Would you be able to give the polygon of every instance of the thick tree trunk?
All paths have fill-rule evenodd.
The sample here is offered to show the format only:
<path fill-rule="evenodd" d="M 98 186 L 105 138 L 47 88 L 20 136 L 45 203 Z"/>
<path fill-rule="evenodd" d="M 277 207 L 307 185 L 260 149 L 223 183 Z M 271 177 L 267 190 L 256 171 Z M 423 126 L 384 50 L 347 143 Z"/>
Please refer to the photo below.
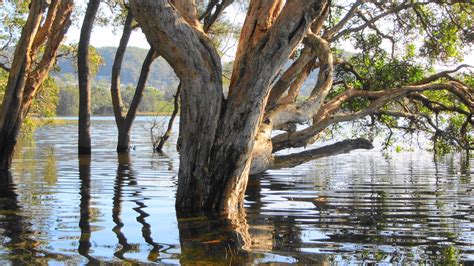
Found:
<path fill-rule="evenodd" d="M 79 135 L 78 144 L 78 150 L 79 154 L 90 154 L 91 152 L 90 118 L 91 114 L 91 102 L 90 81 L 89 58 L 89 46 L 91 33 L 96 17 L 97 12 L 100 4 L 100 0 L 90 0 L 88 3 L 81 30 L 80 38 L 78 46 L 78 70 L 79 92 L 79 116 L 78 137 Z"/>
<path fill-rule="evenodd" d="M 223 98 L 221 75 L 222 74 L 220 61 L 217 52 L 207 37 L 188 22 L 190 18 L 184 19 L 176 8 L 165 0 L 152 1 L 142 0 L 130 1 L 131 9 L 146 35 L 149 42 L 168 62 L 173 68 L 180 79 L 182 88 L 181 95 L 180 136 L 181 141 L 180 158 L 180 165 L 176 206 L 179 216 L 195 215 L 202 212 L 203 199 L 206 193 L 205 179 L 208 174 L 208 156 L 214 142 Z"/>
<path fill-rule="evenodd" d="M 30 6 L 30 12 L 26 23 L 22 31 L 21 37 L 15 49 L 14 60 L 11 67 L 9 75 L 5 94 L 0 114 L 0 170 L 10 170 L 14 147 L 19 130 L 19 126 L 23 120 L 22 113 L 22 100 L 27 77 L 27 72 L 30 68 L 32 63 L 32 58 L 28 55 L 31 51 L 35 35 L 40 25 L 44 10 L 45 1 L 33 1 Z"/>
<path fill-rule="evenodd" d="M 189 12 L 181 12 L 182 3 L 193 5 L 193 1 L 181 1 L 180 5 L 173 6 L 167 1 L 134 0 L 130 2 L 133 11 L 149 41 L 170 64 L 180 78 L 182 86 L 180 128 L 181 148 L 180 166 L 176 204 L 178 216 L 191 216 L 206 213 L 235 213 L 242 202 L 249 174 L 251 155 L 255 138 L 262 119 L 270 84 L 284 64 L 296 45 L 300 42 L 314 18 L 321 14 L 325 1 L 308 1 L 300 2 L 288 1 L 282 10 L 282 1 L 263 3 L 252 1 L 249 8 L 253 17 L 247 17 L 243 32 L 252 40 L 246 48 L 239 47 L 238 63 L 234 68 L 229 98 L 221 110 L 222 98 L 221 65 L 216 50 L 206 36 L 199 29 Z"/>
<path fill-rule="evenodd" d="M 212 186 L 204 207 L 215 212 L 226 212 L 233 213 L 242 204 L 250 169 L 251 157 L 257 133 L 262 123 L 267 124 L 267 121 L 262 121 L 271 83 L 286 61 L 296 46 L 302 39 L 314 18 L 320 14 L 326 1 L 308 1 L 302 2 L 288 1 L 271 27 L 264 35 L 254 48 L 242 53 L 242 61 L 247 63 L 236 69 L 236 74 L 232 76 L 235 80 L 234 86 L 229 97 L 225 111 L 220 120 L 220 125 L 213 151 L 210 157 L 210 177 L 212 177 Z"/>
<path fill-rule="evenodd" d="M 38 0 L 30 2 L 30 11 L 19 41 L 16 47 L 8 79 L 4 97 L 0 113 L 0 170 L 8 170 L 11 165 L 14 149 L 22 123 L 27 114 L 31 104 L 42 83 L 47 76 L 50 69 L 55 61 L 57 50 L 70 24 L 70 16 L 73 4 L 72 1 L 54 1 L 48 6 L 47 2 Z M 48 7 L 48 13 L 42 26 L 44 11 Z M 41 57 L 37 62 L 39 49 L 43 47 Z"/>

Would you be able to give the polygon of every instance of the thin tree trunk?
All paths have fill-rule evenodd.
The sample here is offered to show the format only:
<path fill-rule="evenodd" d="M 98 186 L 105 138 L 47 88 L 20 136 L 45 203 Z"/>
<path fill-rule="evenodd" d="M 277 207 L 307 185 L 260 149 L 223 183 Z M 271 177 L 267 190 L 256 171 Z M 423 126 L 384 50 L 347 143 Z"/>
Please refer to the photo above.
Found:
<path fill-rule="evenodd" d="M 89 67 L 89 48 L 91 32 L 95 21 L 97 12 L 100 4 L 100 0 L 90 0 L 87 7 L 82 26 L 78 48 L 78 70 L 79 92 L 79 123 L 78 130 L 79 128 L 78 150 L 79 154 L 91 154 L 91 149 L 90 121 L 91 111 L 90 72 Z"/>
<path fill-rule="evenodd" d="M 117 148 L 117 152 L 128 152 L 130 144 L 130 131 L 137 113 L 138 112 L 138 108 L 143 96 L 143 92 L 145 88 L 152 64 L 157 57 L 156 51 L 151 47 L 146 56 L 141 69 L 140 75 L 135 91 L 134 96 L 131 103 L 126 116 L 123 121 L 122 127 L 118 128 L 119 132 L 119 136 Z"/>
<path fill-rule="evenodd" d="M 129 152 L 130 146 L 130 131 L 137 112 L 139 104 L 141 101 L 151 67 L 151 65 L 157 57 L 157 53 L 152 49 L 149 50 L 142 66 L 138 83 L 131 103 L 126 115 L 126 117 L 123 112 L 123 103 L 120 91 L 120 73 L 125 52 L 133 29 L 132 25 L 133 15 L 131 11 L 128 11 L 127 17 L 125 22 L 123 31 L 119 46 L 117 49 L 114 63 L 112 68 L 111 89 L 112 100 L 115 119 L 118 131 L 118 139 L 116 151 L 119 153 L 124 153 Z"/>
<path fill-rule="evenodd" d="M 120 43 L 117 49 L 112 69 L 111 82 L 111 92 L 113 108 L 116 124 L 118 131 L 118 143 L 116 148 L 117 152 L 127 152 L 129 148 L 129 140 L 130 142 L 129 132 L 126 131 L 124 127 L 125 123 L 125 117 L 123 114 L 123 106 L 121 94 L 120 89 L 120 74 L 123 60 L 125 53 L 131 34 L 132 30 L 132 26 L 133 16 L 131 12 L 128 12 L 124 25 L 122 36 L 120 40 Z"/>
<path fill-rule="evenodd" d="M 171 135 L 172 131 L 172 127 L 174 123 L 174 121 L 178 113 L 179 107 L 179 100 L 181 89 L 181 85 L 179 85 L 177 89 L 176 93 L 174 97 L 174 108 L 172 113 L 168 122 L 167 130 L 165 132 L 160 138 L 160 140 L 158 144 L 155 149 L 156 152 L 162 152 L 162 150 L 165 144 Z"/>

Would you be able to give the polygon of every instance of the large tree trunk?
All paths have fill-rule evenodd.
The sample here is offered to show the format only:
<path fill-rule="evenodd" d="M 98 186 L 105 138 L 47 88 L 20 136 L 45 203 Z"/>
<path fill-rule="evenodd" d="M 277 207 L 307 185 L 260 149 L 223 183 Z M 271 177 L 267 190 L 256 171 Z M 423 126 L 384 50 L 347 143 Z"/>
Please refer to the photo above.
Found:
<path fill-rule="evenodd" d="M 333 84 L 334 64 L 348 64 L 334 59 L 331 43 L 345 34 L 359 32 L 367 28 L 380 32 L 373 23 L 386 16 L 408 8 L 413 4 L 395 5 L 367 20 L 357 8 L 364 6 L 364 1 L 357 1 L 333 28 L 324 23 L 330 13 L 328 0 L 289 1 L 276 0 L 252 0 L 249 5 L 246 19 L 242 28 L 227 99 L 222 100 L 221 68 L 215 47 L 211 44 L 196 17 L 195 0 L 131 0 L 130 5 L 149 42 L 171 65 L 180 79 L 182 84 L 180 133 L 181 155 L 176 206 L 179 217 L 207 213 L 233 213 L 242 204 L 249 173 L 258 173 L 273 168 L 289 167 L 317 158 L 342 153 L 361 148 L 367 149 L 372 147 L 369 141 L 360 139 L 348 140 L 324 147 L 285 156 L 276 156 L 272 154 L 282 149 L 305 146 L 313 143 L 327 126 L 386 112 L 387 103 L 428 90 L 447 90 L 458 97 L 472 113 L 469 89 L 452 77 L 445 77 L 451 81 L 441 84 L 427 84 L 442 77 L 436 74 L 431 81 L 423 79 L 422 84 L 410 84 L 392 89 L 368 89 L 370 84 L 354 70 L 343 68 L 363 84 L 363 89 L 356 88 L 343 80 L 338 80 L 338 85 Z M 318 79 L 309 98 L 300 102 L 295 101 L 303 84 L 315 67 L 319 69 Z M 361 110 L 344 113 L 347 103 L 355 98 L 363 98 L 369 102 L 368 107 Z M 282 75 L 278 75 L 290 57 L 299 57 Z M 407 112 L 393 111 L 391 115 L 412 118 Z M 272 137 L 271 133 L 277 128 L 288 132 Z M 300 42 L 304 47 L 301 54 L 294 50 Z M 297 124 L 311 124 L 304 129 L 298 131 Z M 334 90 L 335 95 L 329 93 L 334 86 L 339 86 L 341 92 Z M 464 132 L 467 127 L 471 115 L 465 120 Z M 357 17 L 356 21 L 350 22 L 352 17 Z M 453 107 L 441 107 L 449 111 Z"/>
<path fill-rule="evenodd" d="M 182 4 L 194 7 L 194 1 L 184 1 L 179 5 L 172 6 L 168 1 L 162 0 L 154 1 L 137 0 L 129 2 L 134 13 L 150 43 L 171 65 L 180 79 L 182 88 L 181 101 L 180 134 L 181 141 L 180 166 L 176 204 L 178 216 L 189 216 L 207 213 L 234 213 L 242 203 L 248 177 L 251 157 L 254 141 L 262 120 L 271 82 L 308 29 L 313 19 L 319 15 L 326 2 L 314 1 L 295 2 L 290 1 L 281 9 L 283 1 L 252 1 L 241 39 L 251 38 L 252 42 L 243 49 L 239 48 L 238 58 L 232 78 L 229 98 L 223 102 L 220 61 L 216 51 L 207 37 L 200 29 L 194 12 L 190 12 L 188 8 L 182 12 Z"/>
<path fill-rule="evenodd" d="M 3 101 L 0 113 L 0 170 L 10 170 L 14 148 L 18 137 L 21 125 L 28 112 L 32 102 L 55 61 L 58 48 L 70 24 L 70 17 L 73 5 L 73 1 L 54 1 L 48 6 L 47 1 L 38 0 L 30 2 L 30 11 L 19 41 L 16 47 Z M 46 18 L 43 18 L 46 7 L 48 11 Z M 42 48 L 41 57 L 37 59 L 40 49 Z"/>
<path fill-rule="evenodd" d="M 78 71 L 79 93 L 79 114 L 78 137 L 79 135 L 78 144 L 78 150 L 79 154 L 91 154 L 91 149 L 90 120 L 91 112 L 90 72 L 89 67 L 89 46 L 91 33 L 96 17 L 97 12 L 100 4 L 100 0 L 89 0 L 82 26 L 78 47 Z"/>

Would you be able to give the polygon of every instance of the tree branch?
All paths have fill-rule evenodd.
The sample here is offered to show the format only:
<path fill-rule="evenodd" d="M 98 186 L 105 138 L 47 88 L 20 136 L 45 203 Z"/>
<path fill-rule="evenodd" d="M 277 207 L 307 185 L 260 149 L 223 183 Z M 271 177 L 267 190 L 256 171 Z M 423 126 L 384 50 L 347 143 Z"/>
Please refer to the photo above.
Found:
<path fill-rule="evenodd" d="M 305 43 L 312 48 L 319 59 L 320 65 L 317 83 L 316 84 L 309 98 L 305 101 L 301 103 L 282 106 L 277 108 L 268 115 L 268 117 L 273 123 L 275 129 L 286 128 L 286 123 L 302 123 L 311 119 L 319 110 L 323 102 L 332 86 L 333 78 L 333 56 L 328 42 L 319 36 L 309 33 L 305 39 Z"/>
<path fill-rule="evenodd" d="M 353 139 L 341 141 L 333 144 L 314 149 L 308 150 L 301 152 L 288 155 L 283 155 L 275 156 L 272 164 L 270 169 L 277 169 L 293 167 L 309 161 L 322 158 L 350 152 L 356 149 L 372 149 L 373 147 L 372 143 L 366 139 L 358 138 L 360 139 Z"/>
<path fill-rule="evenodd" d="M 429 84 L 413 86 L 408 86 L 378 91 L 369 91 L 350 89 L 344 92 L 329 102 L 324 105 L 314 118 L 313 125 L 300 131 L 280 134 L 272 138 L 273 150 L 278 151 L 286 148 L 295 147 L 301 147 L 307 145 L 312 139 L 329 125 L 357 119 L 378 112 L 379 109 L 389 102 L 400 98 L 412 93 L 430 90 L 447 90 L 459 97 L 463 97 L 466 95 L 459 93 L 457 86 L 460 85 L 456 82 L 449 82 L 440 84 Z M 333 115 L 338 111 L 344 103 L 355 97 L 367 98 L 372 100 L 369 106 L 357 112 L 347 114 Z"/>

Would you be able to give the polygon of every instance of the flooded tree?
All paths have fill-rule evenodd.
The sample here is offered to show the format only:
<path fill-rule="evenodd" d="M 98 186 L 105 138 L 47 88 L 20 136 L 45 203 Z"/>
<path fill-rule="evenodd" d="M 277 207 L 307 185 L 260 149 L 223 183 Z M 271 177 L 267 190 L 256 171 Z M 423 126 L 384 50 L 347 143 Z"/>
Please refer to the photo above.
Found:
<path fill-rule="evenodd" d="M 152 64 L 159 55 L 153 48 L 150 49 L 143 62 L 138 81 L 133 98 L 128 109 L 125 112 L 125 108 L 120 91 L 120 74 L 125 53 L 132 31 L 139 26 L 134 20 L 132 12 L 129 11 L 128 7 L 124 5 L 121 9 L 125 11 L 126 17 L 123 26 L 122 36 L 115 55 L 114 63 L 112 68 L 111 87 L 111 92 L 114 114 L 118 132 L 117 153 L 128 152 L 130 148 L 130 133 L 133 122 L 137 114 L 139 105 L 143 96 L 143 92 L 150 72 L 150 68 Z M 199 6 L 203 11 L 199 19 L 205 22 L 204 31 L 207 33 L 216 22 L 221 15 L 225 8 L 229 6 L 233 1 L 225 1 L 222 3 L 211 3 L 206 6 L 202 2 Z M 151 131 L 154 152 L 162 152 L 164 146 L 171 135 L 172 131 L 172 126 L 179 111 L 179 102 L 180 86 L 178 86 L 173 102 L 173 110 L 168 121 L 166 131 L 156 139 Z M 220 35 L 226 35 L 229 29 L 223 28 L 216 34 Z M 218 11 L 210 12 L 209 8 L 213 8 L 215 4 Z"/>
<path fill-rule="evenodd" d="M 8 79 L 2 104 L 0 114 L 0 170 L 9 170 L 12 160 L 13 152 L 19 133 L 22 123 L 29 111 L 32 103 L 55 62 L 59 47 L 71 23 L 70 18 L 73 7 L 73 1 L 51 1 L 33 0 L 29 5 L 29 13 L 22 30 L 21 35 L 16 45 L 11 66 L 9 69 Z"/>
<path fill-rule="evenodd" d="M 369 1 L 334 2 L 324 1 L 250 1 L 245 21 L 242 27 L 227 98 L 223 92 L 221 59 L 216 48 L 205 33 L 197 15 L 195 0 L 154 1 L 135 0 L 130 2 L 132 11 L 152 46 L 173 68 L 181 81 L 180 154 L 180 166 L 176 206 L 179 216 L 199 215 L 206 212 L 231 214 L 241 206 L 249 174 L 262 172 L 268 169 L 294 166 L 313 159 L 361 148 L 372 148 L 371 141 L 363 139 L 344 140 L 333 145 L 282 156 L 274 154 L 282 149 L 304 147 L 314 142 L 327 128 L 341 123 L 369 118 L 393 128 L 425 131 L 463 149 L 472 149 L 472 115 L 474 111 L 473 89 L 463 77 L 451 75 L 465 67 L 439 73 L 430 73 L 429 66 L 434 63 L 460 57 L 472 41 L 472 3 L 468 1 L 379 2 Z M 317 69 L 317 77 L 308 96 L 298 99 L 303 83 Z M 344 46 L 352 42 L 357 50 L 353 55 L 345 55 Z M 439 116 L 456 117 L 452 124 L 443 124 Z M 221 1 L 208 1 L 211 6 Z M 286 132 L 275 135 L 276 129 Z M 210 12 L 218 10 L 212 6 Z M 296 125 L 307 125 L 302 129 Z"/>
<path fill-rule="evenodd" d="M 77 63 L 79 87 L 79 104 L 78 141 L 78 150 L 79 154 L 91 154 L 90 118 L 91 114 L 91 99 L 90 76 L 89 49 L 90 37 L 98 9 L 100 4 L 100 0 L 90 0 L 88 3 L 81 30 L 78 46 Z"/>
<path fill-rule="evenodd" d="M 123 60 L 130 37 L 133 30 L 136 26 L 132 26 L 133 20 L 133 15 L 126 7 L 125 9 L 127 13 L 123 27 L 123 31 L 119 46 L 118 46 L 112 69 L 111 86 L 111 91 L 112 101 L 115 119 L 118 131 L 118 135 L 117 152 L 128 152 L 130 144 L 130 132 L 132 125 L 137 113 L 140 102 L 143 96 L 143 93 L 150 70 L 152 64 L 157 57 L 157 53 L 151 48 L 148 52 L 143 62 L 139 78 L 132 101 L 125 115 L 124 112 L 124 108 L 120 90 L 120 73 Z"/>

